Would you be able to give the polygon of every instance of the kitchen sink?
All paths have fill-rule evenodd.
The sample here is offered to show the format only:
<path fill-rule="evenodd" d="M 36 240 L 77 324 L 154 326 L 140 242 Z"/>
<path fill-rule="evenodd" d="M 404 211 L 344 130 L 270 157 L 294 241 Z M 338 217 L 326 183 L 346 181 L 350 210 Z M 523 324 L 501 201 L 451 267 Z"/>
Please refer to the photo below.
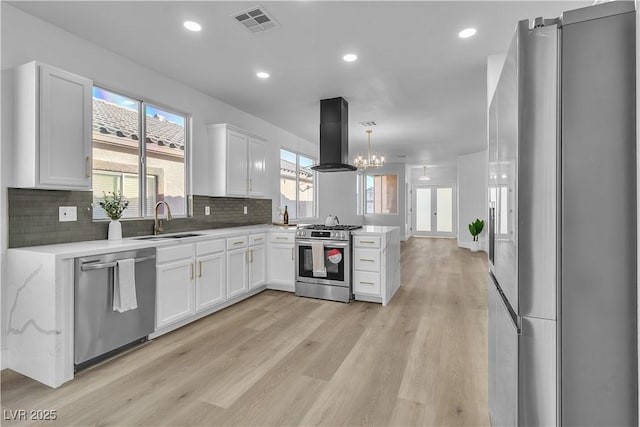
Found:
<path fill-rule="evenodd" d="M 175 239 L 180 239 L 184 238 L 201 236 L 204 234 L 194 233 L 180 233 L 182 234 L 164 235 L 158 235 L 146 236 L 134 238 L 136 240 L 154 240 Z"/>

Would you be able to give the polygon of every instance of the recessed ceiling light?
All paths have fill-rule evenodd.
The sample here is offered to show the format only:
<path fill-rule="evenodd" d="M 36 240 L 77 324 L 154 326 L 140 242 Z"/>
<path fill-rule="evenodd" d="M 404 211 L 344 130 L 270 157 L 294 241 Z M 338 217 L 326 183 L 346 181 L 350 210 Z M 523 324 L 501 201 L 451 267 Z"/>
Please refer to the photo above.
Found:
<path fill-rule="evenodd" d="M 343 60 L 347 62 L 353 62 L 357 60 L 357 55 L 355 54 L 349 53 L 351 54 L 346 54 L 343 56 Z"/>
<path fill-rule="evenodd" d="M 270 74 L 266 72 L 257 72 L 256 75 L 257 77 L 262 79 L 266 79 L 270 77 Z"/>
<path fill-rule="evenodd" d="M 185 21 L 183 24 L 185 28 L 191 31 L 196 32 L 201 31 L 202 28 L 201 25 L 196 22 L 192 21 Z"/>
<path fill-rule="evenodd" d="M 460 30 L 459 37 L 462 38 L 467 38 L 471 37 L 475 35 L 477 31 L 475 28 L 467 28 L 461 31 Z"/>

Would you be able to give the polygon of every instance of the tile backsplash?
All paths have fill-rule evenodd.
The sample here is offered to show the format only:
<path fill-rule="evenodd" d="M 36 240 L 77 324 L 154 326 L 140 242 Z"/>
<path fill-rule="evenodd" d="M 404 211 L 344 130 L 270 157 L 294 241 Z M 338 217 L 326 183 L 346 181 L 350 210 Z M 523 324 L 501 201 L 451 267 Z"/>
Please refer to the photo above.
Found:
<path fill-rule="evenodd" d="M 92 191 L 75 191 L 43 190 L 8 188 L 9 232 L 9 248 L 90 240 L 102 240 L 107 238 L 108 221 L 92 221 Z M 176 218 L 171 221 L 162 220 L 164 233 L 271 223 L 272 217 L 272 199 L 193 196 L 193 216 L 186 218 Z M 138 220 L 122 220 L 123 238 L 153 234 L 153 219 L 140 219 Z M 59 206 L 77 206 L 77 221 L 67 222 L 59 222 Z M 205 215 L 205 206 L 210 206 L 211 215 Z M 247 214 L 242 213 L 247 206 Z"/>

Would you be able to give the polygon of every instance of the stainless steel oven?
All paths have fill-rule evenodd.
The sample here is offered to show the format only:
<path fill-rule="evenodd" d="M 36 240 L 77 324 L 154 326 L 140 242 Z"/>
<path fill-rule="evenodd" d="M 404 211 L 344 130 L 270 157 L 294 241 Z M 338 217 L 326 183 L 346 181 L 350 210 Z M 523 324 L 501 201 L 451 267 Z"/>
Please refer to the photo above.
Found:
<path fill-rule="evenodd" d="M 344 302 L 348 302 L 353 298 L 351 260 L 352 252 L 350 230 L 360 228 L 356 226 L 338 226 L 330 227 L 318 225 L 313 225 L 298 229 L 296 236 L 295 248 L 296 254 L 296 295 Z M 319 275 L 314 269 L 314 244 L 317 249 L 322 251 L 322 257 L 324 264 L 324 273 Z"/>

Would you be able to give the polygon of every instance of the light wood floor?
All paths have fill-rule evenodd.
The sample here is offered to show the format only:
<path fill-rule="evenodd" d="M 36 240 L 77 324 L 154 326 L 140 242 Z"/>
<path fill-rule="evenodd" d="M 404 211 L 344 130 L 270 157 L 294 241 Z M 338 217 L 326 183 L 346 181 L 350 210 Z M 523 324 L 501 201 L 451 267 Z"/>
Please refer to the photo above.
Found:
<path fill-rule="evenodd" d="M 59 419 L 42 425 L 150 426 L 155 425 L 372 425 L 387 426 L 438 425 L 488 425 L 487 388 L 486 255 L 457 248 L 454 240 L 414 238 L 402 245 L 402 287 L 388 306 L 361 302 L 346 304 L 301 298 L 285 292 L 266 291 L 245 301 L 157 339 L 143 346 L 77 375 L 76 379 L 54 390 L 8 370 L 1 372 L 2 412 L 19 409 L 55 409 Z M 2 425 L 19 425 L 3 419 Z"/>

